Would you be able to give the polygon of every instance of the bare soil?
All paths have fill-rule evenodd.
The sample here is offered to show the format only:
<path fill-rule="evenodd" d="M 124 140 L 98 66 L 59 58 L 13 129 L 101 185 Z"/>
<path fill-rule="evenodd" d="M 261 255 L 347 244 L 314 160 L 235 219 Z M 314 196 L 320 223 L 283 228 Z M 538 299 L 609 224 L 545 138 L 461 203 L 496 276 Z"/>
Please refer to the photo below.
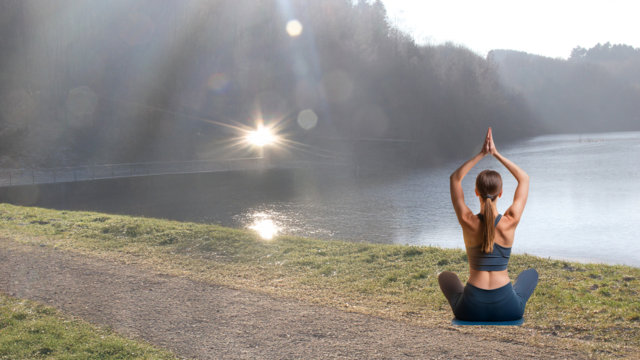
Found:
<path fill-rule="evenodd" d="M 455 327 L 431 328 L 355 313 L 247 291 L 234 289 L 155 272 L 143 267 L 39 246 L 23 245 L 7 239 L 0 239 L 0 291 L 15 297 L 40 301 L 98 325 L 107 326 L 126 336 L 145 340 L 185 358 L 216 359 L 412 359 L 469 358 L 517 359 L 532 358 L 583 358 L 584 354 L 573 353 L 566 349 L 543 345 L 532 347 L 506 339 L 486 339 Z"/>

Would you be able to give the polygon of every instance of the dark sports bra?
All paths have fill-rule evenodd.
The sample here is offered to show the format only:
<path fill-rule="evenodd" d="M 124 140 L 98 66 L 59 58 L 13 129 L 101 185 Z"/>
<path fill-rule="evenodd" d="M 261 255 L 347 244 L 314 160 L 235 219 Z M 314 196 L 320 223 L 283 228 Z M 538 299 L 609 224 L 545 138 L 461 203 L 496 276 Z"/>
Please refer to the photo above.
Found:
<path fill-rule="evenodd" d="M 507 269 L 508 262 L 510 257 L 511 249 L 510 247 L 504 247 L 494 243 L 492 253 L 483 253 L 481 250 L 481 245 L 470 247 L 467 250 L 469 263 L 472 269 L 482 271 L 501 271 Z M 495 225 L 496 227 L 502 216 L 503 215 L 497 214 L 495 221 Z M 479 214 L 479 216 L 481 220 L 483 215 Z"/>

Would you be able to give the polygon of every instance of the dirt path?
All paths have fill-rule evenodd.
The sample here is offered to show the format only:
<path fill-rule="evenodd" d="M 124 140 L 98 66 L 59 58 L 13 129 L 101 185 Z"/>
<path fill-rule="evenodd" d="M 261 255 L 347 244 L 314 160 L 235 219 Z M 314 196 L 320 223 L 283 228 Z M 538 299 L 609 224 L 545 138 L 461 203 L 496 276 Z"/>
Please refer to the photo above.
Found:
<path fill-rule="evenodd" d="M 192 281 L 184 278 L 158 274 L 133 266 L 44 247 L 21 245 L 6 239 L 0 239 L 0 291 L 19 298 L 26 298 L 46 303 L 97 324 L 108 325 L 120 333 L 144 339 L 152 343 L 171 350 L 183 357 L 206 359 L 333 359 L 350 358 L 355 359 L 492 358 L 498 359 L 529 358 L 575 358 L 581 356 L 560 350 L 545 348 L 531 348 L 524 345 L 501 341 L 480 341 L 471 334 L 463 334 L 451 329 L 427 328 L 365 315 L 345 312 L 332 308 L 310 305 L 296 301 Z"/>

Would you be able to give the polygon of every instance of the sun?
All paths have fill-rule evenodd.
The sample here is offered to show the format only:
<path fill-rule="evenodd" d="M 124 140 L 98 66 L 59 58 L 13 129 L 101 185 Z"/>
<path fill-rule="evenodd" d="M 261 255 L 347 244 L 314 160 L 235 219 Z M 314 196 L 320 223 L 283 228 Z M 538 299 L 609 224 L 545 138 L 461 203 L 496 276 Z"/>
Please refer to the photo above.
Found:
<path fill-rule="evenodd" d="M 258 125 L 257 130 L 249 131 L 246 136 L 246 141 L 251 144 L 257 146 L 261 147 L 275 143 L 277 140 L 277 138 L 270 128 L 265 127 L 262 125 Z"/>

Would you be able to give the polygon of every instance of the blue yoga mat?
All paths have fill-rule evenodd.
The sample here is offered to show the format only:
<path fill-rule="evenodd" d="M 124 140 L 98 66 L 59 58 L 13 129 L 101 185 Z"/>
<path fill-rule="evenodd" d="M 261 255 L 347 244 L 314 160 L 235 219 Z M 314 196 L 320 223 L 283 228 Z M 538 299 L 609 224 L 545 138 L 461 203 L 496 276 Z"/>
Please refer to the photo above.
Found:
<path fill-rule="evenodd" d="M 467 326 L 489 325 L 492 326 L 519 326 L 523 324 L 524 320 L 525 319 L 521 318 L 516 320 L 508 321 L 465 321 L 454 318 L 452 321 L 452 325 Z"/>

